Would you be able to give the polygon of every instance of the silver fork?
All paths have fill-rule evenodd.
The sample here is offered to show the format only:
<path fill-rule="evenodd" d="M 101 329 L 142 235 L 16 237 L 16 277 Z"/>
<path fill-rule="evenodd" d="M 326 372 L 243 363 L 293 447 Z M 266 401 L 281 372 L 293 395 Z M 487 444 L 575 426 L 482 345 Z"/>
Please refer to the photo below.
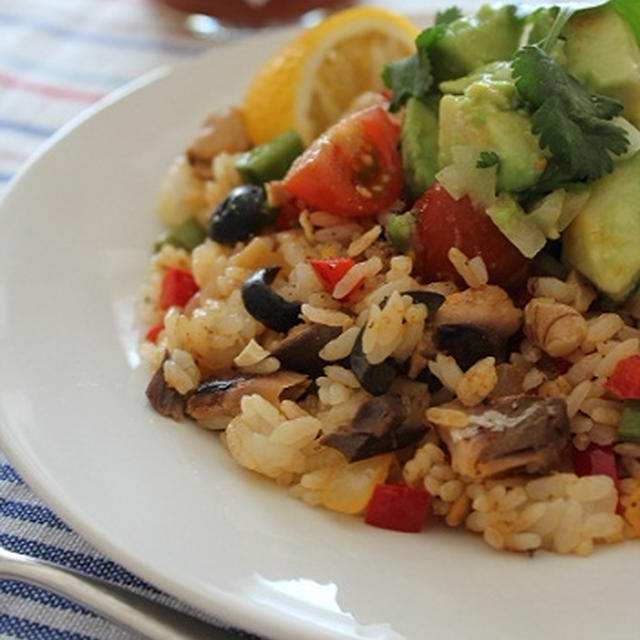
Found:
<path fill-rule="evenodd" d="M 202 621 L 117 586 L 50 563 L 12 552 L 0 547 L 0 579 L 9 579 L 34 584 L 67 598 L 87 608 L 120 626 L 154 640 L 236 640 L 241 636 L 234 632 L 214 627 Z"/>

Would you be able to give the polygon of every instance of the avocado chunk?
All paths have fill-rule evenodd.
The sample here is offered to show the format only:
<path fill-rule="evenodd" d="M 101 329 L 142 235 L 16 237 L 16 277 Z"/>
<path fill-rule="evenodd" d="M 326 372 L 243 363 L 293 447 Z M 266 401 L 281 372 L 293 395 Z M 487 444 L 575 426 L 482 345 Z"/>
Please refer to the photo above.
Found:
<path fill-rule="evenodd" d="M 442 37 L 437 40 L 431 52 L 431 57 L 434 74 L 437 81 L 464 76 L 481 66 L 494 61 L 510 59 L 518 47 L 525 23 L 524 19 L 518 15 L 514 5 L 507 5 L 499 8 L 483 5 L 476 14 L 460 18 L 448 24 Z"/>
<path fill-rule="evenodd" d="M 631 158 L 617 163 L 612 173 L 606 175 L 592 185 L 590 198 L 564 234 L 563 257 L 566 262 L 587 277 L 604 293 L 616 301 L 623 300 L 632 290 L 640 278 L 640 152 Z"/>
<path fill-rule="evenodd" d="M 640 47 L 629 24 L 612 8 L 607 6 L 592 10 L 578 12 L 571 18 L 563 33 L 566 39 L 565 48 L 566 64 L 568 71 L 592 90 L 615 98 L 621 101 L 625 108 L 623 115 L 636 126 L 640 126 Z"/>
<path fill-rule="evenodd" d="M 530 25 L 529 33 L 527 39 L 527 44 L 537 44 L 541 42 L 548 33 L 552 27 L 557 14 L 557 7 L 541 8 L 536 9 L 528 18 Z"/>
<path fill-rule="evenodd" d="M 479 153 L 485 151 L 494 152 L 499 158 L 497 185 L 498 191 L 521 191 L 535 184 L 546 165 L 546 158 L 531 130 L 530 120 L 526 114 L 515 109 L 517 97 L 515 87 L 509 73 L 505 79 L 504 68 L 509 63 L 501 63 L 476 76 L 469 84 L 465 79 L 454 83 L 441 83 L 440 89 L 462 88 L 467 84 L 462 95 L 444 95 L 440 102 L 439 163 L 442 168 L 452 163 L 452 149 L 457 146 L 469 145 Z"/>
<path fill-rule="evenodd" d="M 413 199 L 418 199 L 432 183 L 439 168 L 438 163 L 438 99 L 434 98 L 425 103 L 415 98 L 411 98 L 407 103 L 406 113 L 401 136 L 402 146 L 402 157 L 406 184 Z"/>

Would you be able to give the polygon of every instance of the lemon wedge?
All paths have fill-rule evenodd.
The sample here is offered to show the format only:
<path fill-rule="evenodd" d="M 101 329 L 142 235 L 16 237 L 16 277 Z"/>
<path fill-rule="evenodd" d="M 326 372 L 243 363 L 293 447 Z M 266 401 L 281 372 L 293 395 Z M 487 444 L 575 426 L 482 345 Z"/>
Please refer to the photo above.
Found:
<path fill-rule="evenodd" d="M 296 130 L 307 143 L 339 119 L 355 98 L 368 90 L 381 90 L 383 86 L 380 75 L 385 62 L 410 55 L 414 50 L 414 40 L 418 31 L 407 18 L 386 10 L 370 7 L 358 7 L 336 13 L 321 23 L 303 33 L 270 58 L 251 81 L 242 106 L 249 136 L 255 145 L 263 143 L 290 129 Z"/>

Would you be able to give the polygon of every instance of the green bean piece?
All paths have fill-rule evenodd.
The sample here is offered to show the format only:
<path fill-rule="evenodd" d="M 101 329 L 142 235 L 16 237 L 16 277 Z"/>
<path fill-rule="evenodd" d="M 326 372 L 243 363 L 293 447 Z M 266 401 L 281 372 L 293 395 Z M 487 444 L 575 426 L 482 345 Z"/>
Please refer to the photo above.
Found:
<path fill-rule="evenodd" d="M 206 230 L 193 218 L 191 218 L 161 235 L 156 242 L 153 249 L 157 252 L 165 245 L 169 244 L 177 248 L 181 248 L 190 252 L 205 240 L 206 236 Z"/>
<path fill-rule="evenodd" d="M 630 400 L 625 402 L 622 418 L 618 428 L 617 436 L 617 440 L 623 441 L 640 442 L 640 400 Z"/>
<path fill-rule="evenodd" d="M 235 166 L 244 182 L 254 184 L 261 185 L 273 180 L 278 180 L 284 177 L 287 171 L 293 162 L 304 150 L 304 145 L 299 135 L 294 131 L 287 131 L 270 141 L 258 146 L 251 150 L 242 154 L 236 161 Z"/>

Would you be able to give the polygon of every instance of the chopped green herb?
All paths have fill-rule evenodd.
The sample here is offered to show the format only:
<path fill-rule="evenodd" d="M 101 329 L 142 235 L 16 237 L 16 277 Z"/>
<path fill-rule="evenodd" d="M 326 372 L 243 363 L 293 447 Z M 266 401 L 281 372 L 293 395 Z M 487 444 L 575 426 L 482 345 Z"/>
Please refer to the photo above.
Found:
<path fill-rule="evenodd" d="M 476 168 L 489 168 L 493 166 L 500 167 L 500 158 L 496 152 L 492 151 L 482 151 L 479 156 L 478 160 L 476 164 Z"/>
<path fill-rule="evenodd" d="M 461 10 L 457 6 L 452 6 L 452 7 L 436 13 L 435 23 L 436 25 L 443 24 L 448 24 L 462 17 L 463 15 Z"/>
<path fill-rule="evenodd" d="M 629 144 L 626 132 L 609 121 L 623 110 L 623 105 L 614 99 L 591 92 L 538 46 L 528 45 L 518 51 L 512 64 L 512 70 L 518 92 L 532 112 L 532 132 L 539 136 L 539 144 L 542 149 L 549 149 L 552 156 L 540 180 L 539 190 L 549 191 L 570 183 L 597 179 L 614 168 L 611 154 L 620 155 L 626 152 Z"/>
<path fill-rule="evenodd" d="M 411 96 L 421 99 L 427 98 L 433 84 L 433 79 L 430 56 L 430 50 L 436 41 L 441 38 L 445 31 L 445 24 L 440 24 L 422 31 L 416 39 L 416 53 L 409 57 L 386 64 L 382 73 L 382 80 L 388 88 L 392 90 L 392 97 L 389 110 L 393 112 L 398 110 Z"/>

